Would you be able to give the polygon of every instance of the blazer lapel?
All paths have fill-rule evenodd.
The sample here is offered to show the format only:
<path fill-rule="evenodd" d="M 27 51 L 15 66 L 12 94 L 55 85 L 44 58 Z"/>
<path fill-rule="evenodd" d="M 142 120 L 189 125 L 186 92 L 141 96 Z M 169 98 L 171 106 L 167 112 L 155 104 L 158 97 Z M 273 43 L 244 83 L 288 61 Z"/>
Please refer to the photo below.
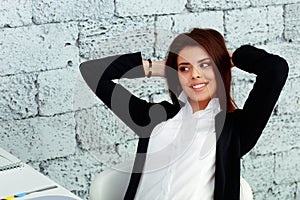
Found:
<path fill-rule="evenodd" d="M 133 173 L 132 171 L 131 176 L 124 198 L 124 200 L 133 200 L 137 191 L 138 187 L 141 177 L 143 169 L 145 162 L 148 144 L 149 144 L 149 138 L 139 138 L 138 142 L 137 153 L 135 157 L 135 159 L 133 169 Z"/>
<path fill-rule="evenodd" d="M 225 176 L 224 165 L 223 156 L 224 152 L 222 150 L 223 137 L 221 137 L 221 135 L 225 121 L 226 114 L 223 110 L 216 115 L 215 120 L 216 141 L 216 156 L 215 175 L 215 179 L 214 198 L 215 200 L 219 200 L 223 199 L 225 190 Z"/>

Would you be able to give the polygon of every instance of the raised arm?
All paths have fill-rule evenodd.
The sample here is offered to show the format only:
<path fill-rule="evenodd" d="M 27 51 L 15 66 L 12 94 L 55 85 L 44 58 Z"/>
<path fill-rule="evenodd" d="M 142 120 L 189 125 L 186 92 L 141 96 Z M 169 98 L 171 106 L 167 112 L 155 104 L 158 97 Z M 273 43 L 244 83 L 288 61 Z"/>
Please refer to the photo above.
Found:
<path fill-rule="evenodd" d="M 232 56 L 232 60 L 235 66 L 243 70 L 257 75 L 256 80 L 242 109 L 236 112 L 240 112 L 237 118 L 236 123 L 240 137 L 241 151 L 241 156 L 242 156 L 251 150 L 255 145 L 267 123 L 278 99 L 282 89 L 286 81 L 289 71 L 287 62 L 282 58 L 280 56 L 271 54 L 261 49 L 259 49 L 249 45 L 245 45 L 237 49 Z"/>
<path fill-rule="evenodd" d="M 150 76 L 166 77 L 165 70 L 165 61 L 152 61 L 152 75 Z M 148 75 L 149 71 L 149 64 L 148 60 L 143 60 L 143 64 L 145 75 L 146 76 Z"/>
<path fill-rule="evenodd" d="M 132 94 L 122 86 L 113 82 L 112 79 L 129 78 L 135 78 L 144 77 L 148 72 L 148 61 L 142 61 L 141 52 L 114 56 L 89 61 L 85 62 L 80 65 L 80 70 L 83 77 L 86 82 L 92 90 L 103 102 L 109 108 L 126 124 L 141 137 L 148 137 L 154 127 L 159 123 L 173 116 L 179 108 L 175 108 L 174 105 L 166 101 L 158 103 L 150 103 L 137 97 Z M 159 67 L 163 67 L 162 62 L 153 62 L 153 76 L 164 76 L 164 71 Z"/>

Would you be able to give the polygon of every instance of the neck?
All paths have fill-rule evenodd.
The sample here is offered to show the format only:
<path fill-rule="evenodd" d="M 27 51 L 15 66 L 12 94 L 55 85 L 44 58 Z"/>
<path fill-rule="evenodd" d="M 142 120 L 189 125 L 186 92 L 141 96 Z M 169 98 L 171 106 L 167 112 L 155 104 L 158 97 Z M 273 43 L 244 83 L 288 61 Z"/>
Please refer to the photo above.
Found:
<path fill-rule="evenodd" d="M 197 101 L 191 101 L 189 98 L 189 102 L 192 108 L 193 112 L 194 113 L 200 110 L 204 110 L 206 108 L 210 101 L 210 99 L 205 101 L 201 101 L 195 102 Z"/>

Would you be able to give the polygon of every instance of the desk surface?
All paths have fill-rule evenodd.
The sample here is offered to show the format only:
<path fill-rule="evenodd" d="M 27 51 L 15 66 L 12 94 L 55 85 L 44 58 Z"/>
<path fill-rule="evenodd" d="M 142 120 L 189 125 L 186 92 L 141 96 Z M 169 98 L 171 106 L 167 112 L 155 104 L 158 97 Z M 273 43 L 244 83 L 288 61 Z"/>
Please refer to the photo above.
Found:
<path fill-rule="evenodd" d="M 0 171 L 0 199 L 17 194 L 25 192 L 29 192 L 35 190 L 47 187 L 48 186 L 53 186 L 55 185 L 59 187 L 52 189 L 40 192 L 33 193 L 25 196 L 21 198 L 16 198 L 19 200 L 23 199 L 27 199 L 51 195 L 60 195 L 69 197 L 77 200 L 81 199 L 66 189 L 56 183 L 52 180 L 26 164 L 24 164 L 24 167 L 21 167 L 4 171 Z M 7 152 L 0 148 L 0 153 L 7 155 Z"/>

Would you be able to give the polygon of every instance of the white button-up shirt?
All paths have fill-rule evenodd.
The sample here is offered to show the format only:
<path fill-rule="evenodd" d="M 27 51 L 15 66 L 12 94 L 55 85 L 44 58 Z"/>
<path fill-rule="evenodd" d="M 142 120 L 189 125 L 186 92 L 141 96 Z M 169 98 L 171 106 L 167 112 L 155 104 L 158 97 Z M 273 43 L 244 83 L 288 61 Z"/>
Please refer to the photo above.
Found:
<path fill-rule="evenodd" d="M 183 91 L 178 99 L 186 103 L 177 114 L 173 118 L 159 124 L 153 129 L 149 142 L 145 164 L 143 172 L 135 199 L 138 200 L 200 200 L 213 199 L 214 188 L 216 144 L 215 127 L 215 115 L 220 111 L 219 98 L 212 98 L 206 108 L 193 113 L 192 108 Z"/>

